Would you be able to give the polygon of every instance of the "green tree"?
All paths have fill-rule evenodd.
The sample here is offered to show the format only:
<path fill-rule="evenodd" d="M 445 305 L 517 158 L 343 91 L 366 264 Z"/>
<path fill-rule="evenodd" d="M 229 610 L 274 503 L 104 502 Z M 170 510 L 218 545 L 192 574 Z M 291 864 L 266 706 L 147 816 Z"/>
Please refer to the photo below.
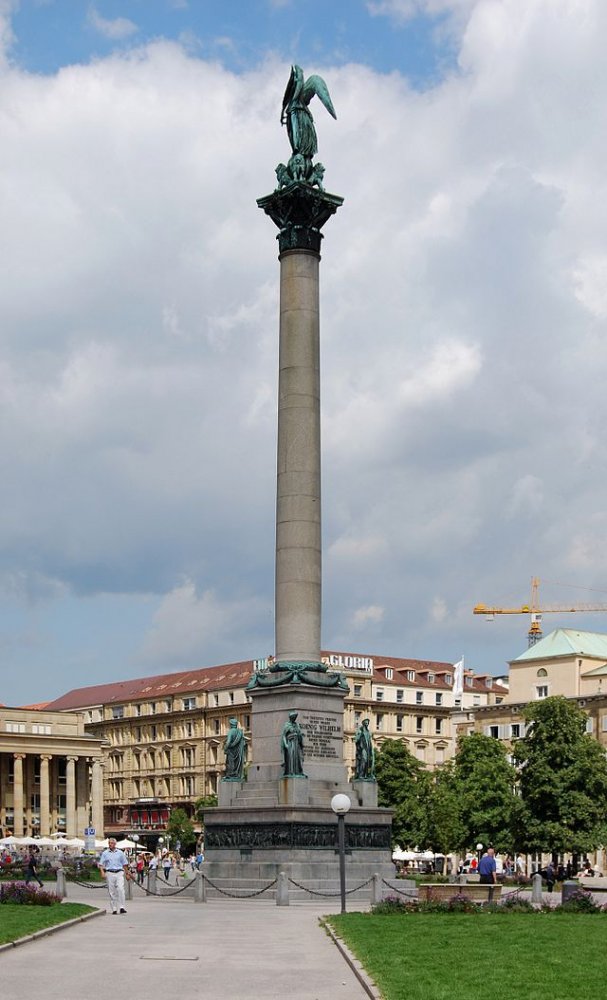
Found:
<path fill-rule="evenodd" d="M 581 852 L 592 850 L 607 840 L 607 760 L 604 749 L 586 730 L 586 715 L 578 706 L 558 695 L 528 705 L 523 713 L 527 726 L 526 735 L 515 744 L 514 756 L 520 768 L 520 787 L 526 814 L 521 845 L 528 851 Z"/>
<path fill-rule="evenodd" d="M 434 852 L 447 854 L 456 849 L 463 841 L 465 836 L 460 813 L 460 804 L 457 790 L 453 776 L 453 767 L 451 761 L 434 771 L 432 778 L 432 787 L 427 806 L 428 810 L 428 845 Z"/>
<path fill-rule="evenodd" d="M 508 761 L 506 746 L 497 739 L 477 733 L 459 738 L 456 756 L 445 768 L 444 780 L 452 801 L 457 803 L 458 821 L 454 828 L 458 840 L 453 846 L 462 851 L 478 842 L 493 845 L 498 852 L 510 849 L 516 845 L 516 832 L 522 811 L 522 805 L 516 793 L 516 770 Z"/>
<path fill-rule="evenodd" d="M 196 836 L 193 824 L 184 809 L 180 808 L 176 808 L 171 811 L 169 820 L 167 824 L 167 833 L 170 838 L 170 842 L 171 846 L 177 849 L 177 843 L 179 842 L 179 850 L 185 854 L 189 853 L 194 849 L 196 842 Z"/>
<path fill-rule="evenodd" d="M 385 740 L 376 756 L 376 774 L 378 785 L 378 805 L 393 809 L 393 824 L 392 828 L 393 842 L 403 848 L 417 846 L 424 847 L 428 846 L 429 825 L 429 801 L 432 790 L 431 778 L 424 766 L 412 755 L 400 740 Z"/>

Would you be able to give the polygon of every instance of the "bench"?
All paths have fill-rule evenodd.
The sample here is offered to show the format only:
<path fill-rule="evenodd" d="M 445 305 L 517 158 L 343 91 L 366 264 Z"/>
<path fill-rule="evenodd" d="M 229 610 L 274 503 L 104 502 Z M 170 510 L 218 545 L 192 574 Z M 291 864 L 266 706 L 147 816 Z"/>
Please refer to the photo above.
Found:
<path fill-rule="evenodd" d="M 501 883 L 496 885 L 476 883 L 471 884 L 443 883 L 423 883 L 418 886 L 418 896 L 420 900 L 448 901 L 455 896 L 462 896 L 473 901 L 483 903 L 498 902 L 501 896 L 502 888 Z"/>

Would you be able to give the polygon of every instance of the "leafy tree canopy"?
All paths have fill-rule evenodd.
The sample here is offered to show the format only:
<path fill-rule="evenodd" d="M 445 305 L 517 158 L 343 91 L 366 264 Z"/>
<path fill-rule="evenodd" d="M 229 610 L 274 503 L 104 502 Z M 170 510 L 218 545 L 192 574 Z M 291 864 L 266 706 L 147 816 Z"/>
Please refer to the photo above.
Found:
<path fill-rule="evenodd" d="M 432 793 L 431 778 L 424 765 L 413 756 L 400 740 L 385 740 L 381 746 L 376 758 L 376 775 L 378 783 L 378 797 L 379 805 L 393 809 L 393 842 L 404 848 L 427 846 L 429 833 L 429 801 Z"/>
<path fill-rule="evenodd" d="M 528 705 L 523 712 L 527 727 L 526 735 L 515 744 L 514 756 L 520 768 L 520 787 L 526 812 L 523 846 L 528 850 L 584 852 L 593 849 L 607 841 L 607 759 L 605 752 L 596 739 L 586 732 L 586 715 L 577 705 L 563 697 L 555 696 Z"/>
<path fill-rule="evenodd" d="M 177 848 L 177 842 L 180 844 L 179 850 L 183 853 L 188 853 L 194 848 L 196 841 L 196 836 L 193 824 L 184 809 L 180 808 L 176 808 L 172 810 L 167 826 L 167 834 L 169 835 L 171 847 Z"/>
<path fill-rule="evenodd" d="M 485 845 L 492 844 L 497 851 L 511 850 L 516 841 L 515 833 L 522 813 L 522 806 L 515 791 L 517 777 L 514 767 L 510 764 L 504 744 L 494 738 L 477 733 L 460 738 L 455 758 L 445 766 L 443 779 L 458 810 L 459 823 L 455 829 L 458 839 L 454 846 L 463 851 L 479 842 Z"/>

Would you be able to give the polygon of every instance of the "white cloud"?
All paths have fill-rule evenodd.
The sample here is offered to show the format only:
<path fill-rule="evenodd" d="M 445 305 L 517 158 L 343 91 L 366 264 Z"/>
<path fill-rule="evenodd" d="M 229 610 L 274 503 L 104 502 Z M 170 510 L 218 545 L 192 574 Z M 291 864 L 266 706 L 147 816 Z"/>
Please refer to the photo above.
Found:
<path fill-rule="evenodd" d="M 90 5 L 87 14 L 87 20 L 91 27 L 106 38 L 113 40 L 121 40 L 130 37 L 138 31 L 137 25 L 128 18 L 120 17 L 109 19 L 103 17 L 94 5 Z"/>
<path fill-rule="evenodd" d="M 339 119 L 316 115 L 327 189 L 345 195 L 344 205 L 326 227 L 320 275 L 323 413 L 324 648 L 364 650 L 451 660 L 473 646 L 480 668 L 498 670 L 524 647 L 526 629 L 498 622 L 489 635 L 470 613 L 475 602 L 526 590 L 531 574 L 600 587 L 605 475 L 603 457 L 607 371 L 605 107 L 607 72 L 602 46 L 607 9 L 599 0 L 554 5 L 553 0 L 441 5 L 461 18 L 460 70 L 421 95 L 397 74 L 383 75 L 357 65 L 315 67 L 328 81 Z M 6 65 L 0 90 L 0 206 L 6 250 L 0 277 L 3 320 L 0 335 L 0 579 L 13 581 L 11 601 L 54 603 L 56 613 L 94 604 L 105 594 L 139 609 L 125 661 L 175 667 L 267 654 L 272 640 L 278 273 L 276 231 L 254 202 L 275 187 L 274 167 L 289 151 L 277 119 L 289 65 L 272 60 L 238 76 L 173 44 L 158 43 L 42 77 Z M 0 609 L 0 642 L 11 633 L 11 614 Z M 80 641 L 105 648 L 104 629 Z"/>

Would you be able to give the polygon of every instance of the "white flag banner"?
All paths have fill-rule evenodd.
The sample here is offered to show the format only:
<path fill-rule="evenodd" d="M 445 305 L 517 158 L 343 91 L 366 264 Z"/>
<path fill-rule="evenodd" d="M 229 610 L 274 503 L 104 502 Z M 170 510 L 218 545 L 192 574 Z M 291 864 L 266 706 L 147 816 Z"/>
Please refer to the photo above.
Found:
<path fill-rule="evenodd" d="M 461 698 L 463 694 L 464 659 L 463 655 L 461 659 L 458 663 L 454 663 L 454 673 L 453 692 L 455 698 Z"/>

